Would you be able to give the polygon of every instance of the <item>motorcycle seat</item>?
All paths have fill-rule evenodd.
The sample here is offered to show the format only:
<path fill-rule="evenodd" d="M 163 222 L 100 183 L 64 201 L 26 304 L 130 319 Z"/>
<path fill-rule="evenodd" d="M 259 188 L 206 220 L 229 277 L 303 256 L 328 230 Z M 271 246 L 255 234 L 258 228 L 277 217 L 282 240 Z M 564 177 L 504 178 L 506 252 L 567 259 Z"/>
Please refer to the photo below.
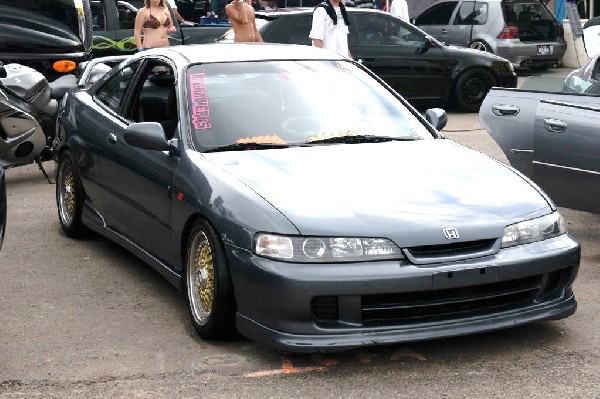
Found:
<path fill-rule="evenodd" d="M 72 88 L 77 87 L 77 78 L 73 75 L 63 75 L 55 80 L 49 84 L 51 91 L 51 98 L 58 100 L 62 98 L 66 94 L 68 90 Z"/>

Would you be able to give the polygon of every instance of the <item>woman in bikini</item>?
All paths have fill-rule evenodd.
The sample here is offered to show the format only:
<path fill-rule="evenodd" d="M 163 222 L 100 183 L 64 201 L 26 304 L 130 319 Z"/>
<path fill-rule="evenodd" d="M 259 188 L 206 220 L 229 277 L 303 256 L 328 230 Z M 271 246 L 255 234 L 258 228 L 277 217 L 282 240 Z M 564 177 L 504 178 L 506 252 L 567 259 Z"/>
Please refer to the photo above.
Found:
<path fill-rule="evenodd" d="M 145 0 L 145 6 L 139 9 L 136 17 L 134 29 L 134 35 L 138 51 L 152 48 L 169 46 L 168 34 L 176 32 L 176 29 L 173 24 L 167 7 L 164 0 Z"/>

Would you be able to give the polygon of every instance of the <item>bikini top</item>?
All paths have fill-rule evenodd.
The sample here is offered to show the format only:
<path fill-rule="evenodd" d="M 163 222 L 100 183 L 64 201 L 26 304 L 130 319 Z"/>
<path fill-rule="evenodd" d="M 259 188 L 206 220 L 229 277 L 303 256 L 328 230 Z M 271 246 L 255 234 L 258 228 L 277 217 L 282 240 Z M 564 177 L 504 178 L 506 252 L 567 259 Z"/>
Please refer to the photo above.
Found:
<path fill-rule="evenodd" d="M 155 17 L 151 14 L 150 15 L 143 25 L 143 28 L 156 29 L 158 29 L 161 25 L 160 21 Z M 166 28 L 170 25 L 171 21 L 169 17 L 168 17 L 162 25 Z"/>

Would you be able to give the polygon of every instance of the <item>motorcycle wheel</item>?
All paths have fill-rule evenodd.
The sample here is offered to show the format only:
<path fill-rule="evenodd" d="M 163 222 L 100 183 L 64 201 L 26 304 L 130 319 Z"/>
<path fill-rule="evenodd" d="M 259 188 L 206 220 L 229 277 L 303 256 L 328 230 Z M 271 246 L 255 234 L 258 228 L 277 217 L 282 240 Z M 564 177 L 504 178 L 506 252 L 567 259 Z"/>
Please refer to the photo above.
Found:
<path fill-rule="evenodd" d="M 56 197 L 59 220 L 62 228 L 66 235 L 70 237 L 77 238 L 85 236 L 88 230 L 83 224 L 81 219 L 84 199 L 85 194 L 78 170 L 69 151 L 64 151 L 59 158 L 56 179 Z"/>

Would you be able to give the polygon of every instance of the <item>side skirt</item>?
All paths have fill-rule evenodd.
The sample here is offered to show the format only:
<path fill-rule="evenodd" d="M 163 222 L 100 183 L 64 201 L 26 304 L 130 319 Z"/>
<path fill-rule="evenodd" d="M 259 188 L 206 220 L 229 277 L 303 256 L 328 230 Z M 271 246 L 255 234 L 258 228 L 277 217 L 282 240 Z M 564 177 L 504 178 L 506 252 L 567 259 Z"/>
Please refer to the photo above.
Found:
<path fill-rule="evenodd" d="M 90 203 L 86 200 L 83 207 L 82 220 L 86 226 L 95 232 L 115 242 L 131 252 L 143 261 L 148 264 L 163 276 L 170 283 L 181 291 L 181 274 L 168 266 L 166 264 L 150 254 L 127 237 L 109 227 L 100 213 L 96 211 Z"/>

